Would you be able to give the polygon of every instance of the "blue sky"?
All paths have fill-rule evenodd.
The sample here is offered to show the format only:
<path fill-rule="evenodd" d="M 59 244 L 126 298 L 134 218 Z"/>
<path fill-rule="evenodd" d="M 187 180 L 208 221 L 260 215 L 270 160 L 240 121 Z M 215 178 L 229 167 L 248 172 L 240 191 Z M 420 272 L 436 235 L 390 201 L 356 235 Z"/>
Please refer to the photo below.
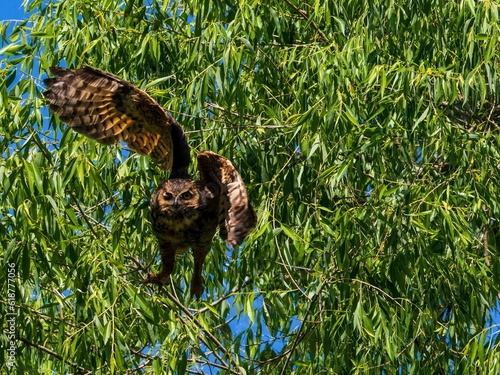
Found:
<path fill-rule="evenodd" d="M 21 0 L 0 0 L 0 20 L 21 20 L 25 18 Z"/>

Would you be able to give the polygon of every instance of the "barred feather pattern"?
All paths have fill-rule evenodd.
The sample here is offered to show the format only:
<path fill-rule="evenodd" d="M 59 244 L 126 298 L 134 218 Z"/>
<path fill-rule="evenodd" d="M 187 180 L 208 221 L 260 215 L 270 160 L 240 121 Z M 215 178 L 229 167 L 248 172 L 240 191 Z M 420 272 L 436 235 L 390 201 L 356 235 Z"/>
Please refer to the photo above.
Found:
<path fill-rule="evenodd" d="M 182 153 L 188 160 L 184 162 L 186 169 L 189 163 L 189 150 L 184 138 L 174 145 L 171 133 L 173 127 L 181 127 L 159 104 L 146 93 L 127 82 L 111 74 L 88 66 L 75 70 L 57 67 L 50 68 L 50 72 L 56 78 L 48 78 L 44 82 L 48 89 L 44 94 L 49 103 L 49 108 L 58 115 L 60 119 L 76 131 L 103 144 L 112 144 L 124 141 L 129 148 L 143 155 L 148 155 L 158 162 L 163 169 L 172 170 L 173 162 L 173 151 L 175 147 L 188 149 Z"/>
<path fill-rule="evenodd" d="M 234 248 L 242 243 L 249 233 L 256 226 L 256 213 L 249 199 L 244 182 L 232 163 L 227 159 L 211 151 L 203 151 L 197 156 L 201 180 L 206 184 L 214 183 L 218 184 L 221 191 L 220 195 L 219 212 L 219 231 L 220 235 L 226 242 L 230 246 Z"/>

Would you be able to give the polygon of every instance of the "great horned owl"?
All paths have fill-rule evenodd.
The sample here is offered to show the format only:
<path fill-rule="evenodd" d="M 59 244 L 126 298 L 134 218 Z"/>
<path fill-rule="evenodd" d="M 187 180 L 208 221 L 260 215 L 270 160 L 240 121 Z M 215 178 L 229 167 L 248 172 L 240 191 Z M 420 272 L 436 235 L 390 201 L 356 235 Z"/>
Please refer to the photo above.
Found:
<path fill-rule="evenodd" d="M 139 154 L 150 155 L 163 169 L 171 171 L 169 179 L 161 184 L 151 197 L 150 206 L 152 226 L 159 242 L 162 265 L 162 272 L 147 275 L 145 283 L 166 284 L 173 270 L 176 256 L 191 248 L 194 256 L 194 271 L 191 284 L 191 293 L 199 299 L 203 293 L 202 268 L 206 256 L 210 250 L 212 240 L 218 228 L 220 236 L 232 247 L 239 246 L 256 224 L 256 214 L 249 200 L 245 186 L 239 174 L 229 160 L 211 151 L 203 151 L 197 156 L 200 181 L 191 180 L 187 170 L 190 162 L 189 148 L 181 125 L 174 119 L 148 94 L 116 76 L 92 67 L 87 66 L 74 70 L 57 67 L 49 68 L 54 77 L 43 80 L 48 89 L 44 94 L 49 103 L 49 108 L 74 130 L 103 144 L 112 144 L 122 141 Z"/>

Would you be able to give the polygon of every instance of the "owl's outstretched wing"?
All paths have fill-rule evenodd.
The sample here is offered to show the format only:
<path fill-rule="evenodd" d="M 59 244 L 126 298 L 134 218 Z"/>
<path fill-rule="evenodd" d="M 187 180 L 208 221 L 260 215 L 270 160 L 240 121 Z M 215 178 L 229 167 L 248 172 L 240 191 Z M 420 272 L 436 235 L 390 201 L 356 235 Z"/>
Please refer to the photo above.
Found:
<path fill-rule="evenodd" d="M 74 70 L 57 67 L 50 68 L 50 73 L 56 77 L 43 80 L 48 89 L 43 93 L 49 104 L 49 108 L 57 114 L 60 119 L 76 131 L 103 144 L 112 144 L 122 141 L 126 143 L 129 148 L 143 155 L 150 155 L 164 170 L 171 170 L 171 177 L 180 178 L 188 177 L 187 170 L 189 163 L 189 148 L 181 125 L 167 113 L 156 101 L 143 91 L 114 75 L 89 66 Z"/>
<path fill-rule="evenodd" d="M 219 185 L 221 192 L 219 215 L 220 236 L 233 248 L 242 243 L 251 230 L 255 227 L 257 217 L 254 209 L 250 201 L 242 178 L 229 160 L 211 151 L 202 151 L 197 157 L 201 180 L 206 183 L 216 182 Z"/>

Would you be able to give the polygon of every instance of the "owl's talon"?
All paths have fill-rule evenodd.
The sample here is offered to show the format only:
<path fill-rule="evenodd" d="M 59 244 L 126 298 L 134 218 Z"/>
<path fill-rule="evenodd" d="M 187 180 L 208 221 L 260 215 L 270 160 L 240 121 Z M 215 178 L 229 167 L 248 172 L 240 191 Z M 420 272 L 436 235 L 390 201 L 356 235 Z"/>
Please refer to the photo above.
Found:
<path fill-rule="evenodd" d="M 204 286 L 200 283 L 192 283 L 191 286 L 191 297 L 196 297 L 197 300 L 201 299 L 204 290 Z"/>

